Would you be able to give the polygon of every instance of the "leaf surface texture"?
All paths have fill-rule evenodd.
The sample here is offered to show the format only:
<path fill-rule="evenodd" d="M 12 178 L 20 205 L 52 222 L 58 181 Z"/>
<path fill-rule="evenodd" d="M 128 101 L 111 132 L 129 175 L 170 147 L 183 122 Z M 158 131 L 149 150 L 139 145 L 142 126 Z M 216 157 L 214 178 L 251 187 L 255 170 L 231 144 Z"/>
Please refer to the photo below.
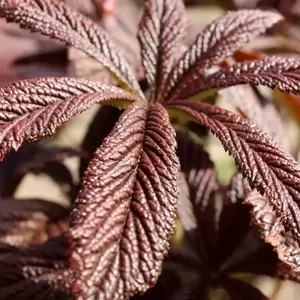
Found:
<path fill-rule="evenodd" d="M 136 293 L 145 291 L 155 283 L 160 273 L 162 261 L 168 249 L 170 236 L 174 231 L 178 192 L 177 185 L 178 163 L 175 152 L 176 143 L 175 138 L 175 133 L 169 122 L 167 113 L 161 105 L 149 105 L 145 103 L 139 103 L 124 112 L 112 131 L 95 153 L 85 173 L 82 189 L 76 202 L 76 207 L 72 216 L 71 228 L 69 235 L 72 242 L 71 269 L 75 271 L 75 281 L 73 285 L 73 289 L 79 297 L 94 299 L 126 299 Z"/>

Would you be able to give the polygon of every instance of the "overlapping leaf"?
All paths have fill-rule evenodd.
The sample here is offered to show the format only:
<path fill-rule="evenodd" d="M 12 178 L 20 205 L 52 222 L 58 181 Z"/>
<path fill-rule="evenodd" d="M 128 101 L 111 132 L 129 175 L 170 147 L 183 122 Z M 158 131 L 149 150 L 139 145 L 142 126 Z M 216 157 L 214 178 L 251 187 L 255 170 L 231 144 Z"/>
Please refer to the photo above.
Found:
<path fill-rule="evenodd" d="M 163 107 L 159 105 L 151 105 L 141 102 L 124 112 L 117 124 L 94 155 L 85 174 L 82 189 L 78 197 L 72 218 L 71 227 L 69 235 L 72 242 L 71 269 L 75 271 L 75 279 L 72 290 L 80 297 L 92 299 L 126 299 L 135 293 L 145 291 L 155 283 L 160 273 L 162 261 L 168 249 L 169 239 L 174 230 L 177 200 L 177 184 L 178 164 L 175 152 L 175 143 L 174 131 L 169 123 L 168 116 Z"/>
<path fill-rule="evenodd" d="M 161 95 L 161 91 L 164 87 L 168 75 L 176 57 L 176 52 L 181 45 L 186 32 L 187 24 L 187 15 L 182 0 L 150 0 L 145 2 L 145 10 L 139 27 L 139 31 L 138 35 L 141 46 L 142 61 L 145 71 L 147 80 L 149 84 L 155 91 L 153 97 L 158 101 Z"/>
<path fill-rule="evenodd" d="M 190 96 L 194 89 L 201 81 L 204 74 L 205 70 L 220 62 L 231 55 L 243 45 L 258 35 L 263 33 L 269 28 L 282 19 L 280 15 L 274 12 L 263 11 L 259 10 L 241 10 L 237 12 L 230 12 L 208 25 L 197 37 L 195 41 L 181 58 L 173 69 L 169 77 L 168 86 L 164 94 L 164 98 L 170 101 L 178 98 L 182 99 Z"/>
<path fill-rule="evenodd" d="M 13 199 L 2 199 L 0 202 L 0 241 L 17 247 L 26 247 L 32 244 L 41 243 L 48 239 L 49 236 L 56 235 L 67 230 L 67 224 L 66 219 L 69 213 L 69 210 L 58 204 L 43 200 L 35 199 L 25 199 L 21 200 Z"/>
<path fill-rule="evenodd" d="M 48 241 L 44 244 L 25 249 L 21 249 L 10 247 L 5 249 L 5 256 L 0 257 L 1 278 L 0 279 L 0 294 L 2 300 L 7 300 L 14 299 L 18 300 L 29 299 L 36 300 L 45 299 L 49 300 L 62 299 L 70 299 L 68 296 L 68 283 L 67 256 L 68 244 L 64 236 L 59 236 Z"/>
<path fill-rule="evenodd" d="M 221 70 L 207 77 L 194 81 L 195 86 L 190 86 L 189 90 L 186 94 L 188 97 L 193 95 L 198 92 L 204 91 L 209 89 L 220 88 L 236 85 L 243 84 L 263 85 L 273 89 L 276 88 L 284 92 L 299 94 L 300 92 L 299 86 L 300 74 L 300 61 L 298 57 L 281 56 L 270 56 L 256 61 L 246 62 L 242 62 Z"/>
<path fill-rule="evenodd" d="M 215 234 L 216 228 L 216 224 L 214 221 L 214 204 L 213 195 L 218 186 L 217 181 L 217 174 L 209 157 L 201 145 L 197 144 L 183 134 L 178 132 L 177 133 L 178 150 L 177 152 L 180 160 L 181 168 L 181 175 L 179 184 L 180 190 L 180 194 L 178 208 L 178 213 L 184 229 L 187 231 L 195 229 L 199 226 L 203 229 L 203 233 L 208 235 L 204 238 L 208 243 Z"/>
<path fill-rule="evenodd" d="M 270 135 L 283 149 L 288 150 L 289 146 L 284 129 L 284 126 L 279 113 L 274 104 L 268 99 L 262 96 L 257 89 L 255 89 L 249 85 L 241 85 L 224 89 L 220 93 L 224 98 L 227 101 L 233 104 L 237 109 L 240 114 L 244 117 L 250 120 L 258 126 L 262 130 Z"/>
<path fill-rule="evenodd" d="M 248 179 L 252 189 L 257 188 L 261 194 L 266 195 L 270 200 L 272 207 L 283 224 L 286 231 L 291 231 L 295 240 L 300 241 L 300 221 L 299 199 L 300 167 L 290 155 L 279 149 L 277 145 L 271 141 L 269 137 L 260 130 L 252 123 L 235 115 L 223 109 L 212 106 L 208 104 L 191 101 L 179 101 L 169 105 L 169 108 L 173 109 L 173 114 L 178 110 L 184 113 L 186 117 L 194 120 L 204 126 L 210 129 L 212 133 L 218 137 L 226 150 L 235 158 L 236 162 L 244 176 Z"/>
<path fill-rule="evenodd" d="M 228 187 L 224 190 L 217 184 L 216 173 L 210 160 L 201 146 L 182 134 L 178 134 L 179 155 L 183 177 L 179 183 L 180 191 L 178 214 L 184 229 L 184 238 L 181 245 L 171 249 L 165 261 L 164 268 L 176 274 L 182 274 L 182 270 L 186 270 L 188 274 L 193 272 L 193 276 L 188 276 L 178 285 L 174 299 L 207 299 L 210 289 L 221 286 L 227 290 L 231 296 L 245 298 L 249 292 L 249 298 L 259 295 L 264 296 L 261 292 L 250 284 L 231 279 L 231 274 L 243 272 L 275 276 L 277 259 L 271 247 L 264 244 L 249 226 L 249 208 L 241 203 L 250 187 L 245 187 L 241 174 L 236 174 Z"/>
<path fill-rule="evenodd" d="M 3 159 L 4 155 L 12 149 L 18 149 L 21 144 L 25 141 L 35 141 L 44 137 L 53 135 L 57 129 L 75 115 L 87 109 L 93 104 L 117 100 L 129 103 L 140 100 L 139 98 L 120 89 L 98 83 L 80 79 L 62 78 L 43 78 L 13 83 L 0 90 L 0 141 L 1 145 L 0 150 L 0 158 Z"/>
<path fill-rule="evenodd" d="M 104 31 L 88 18 L 72 10 L 59 1 L 53 0 L 5 0 L 0 3 L 0 8 L 4 9 L 6 20 L 18 23 L 21 27 L 33 31 L 37 31 L 45 35 L 56 39 L 75 47 L 93 57 L 106 67 L 127 87 L 141 94 L 139 86 L 131 69 L 127 63 L 122 57 L 120 53 L 116 50 L 114 45 L 109 39 Z"/>
<path fill-rule="evenodd" d="M 299 273 L 300 269 L 300 251 L 299 242 L 293 238 L 290 232 L 286 231 L 282 223 L 281 218 L 277 216 L 276 212 L 272 206 L 271 201 L 269 201 L 267 197 L 262 196 L 254 191 L 248 195 L 244 202 L 252 206 L 252 223 L 256 226 L 260 233 L 262 238 L 268 243 L 272 245 L 276 250 L 280 259 L 291 268 L 295 272 Z M 286 272 L 280 272 L 282 276 L 283 276 L 287 279 L 289 278 L 288 274 L 292 275 L 293 272 L 286 267 Z M 293 276 L 290 277 L 293 279 Z"/>

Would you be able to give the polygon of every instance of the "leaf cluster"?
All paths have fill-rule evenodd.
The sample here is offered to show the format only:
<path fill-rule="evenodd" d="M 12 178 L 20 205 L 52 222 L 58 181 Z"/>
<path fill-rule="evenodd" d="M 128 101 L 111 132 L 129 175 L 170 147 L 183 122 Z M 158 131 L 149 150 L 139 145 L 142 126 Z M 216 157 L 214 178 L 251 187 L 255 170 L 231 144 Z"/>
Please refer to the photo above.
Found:
<path fill-rule="evenodd" d="M 300 164 L 290 155 L 282 130 L 274 130 L 273 126 L 281 126 L 276 109 L 258 92 L 257 85 L 296 95 L 300 93 L 300 58 L 294 55 L 275 55 L 241 59 L 240 48 L 282 20 L 282 16 L 274 11 L 255 9 L 231 11 L 206 26 L 189 46 L 185 43 L 190 23 L 183 0 L 144 0 L 143 13 L 136 33 L 140 60 L 131 60 L 122 40 L 110 37 L 109 30 L 58 0 L 0 0 L 0 9 L 7 21 L 17 23 L 20 27 L 64 43 L 75 57 L 73 67 L 78 67 L 79 58 L 91 59 L 103 76 L 96 77 L 74 71 L 74 77 L 43 77 L 17 81 L 0 88 L 0 169 L 0 196 L 0 212 L 0 270 L 0 299 L 120 299 L 157 297 L 161 299 L 207 299 L 211 289 L 222 285 L 233 299 L 267 299 L 259 290 L 239 279 L 232 277 L 232 273 L 248 272 L 298 281 L 300 230 Z M 39 199 L 9 200 L 25 172 L 20 173 L 23 167 L 51 174 L 62 183 L 67 176 L 61 158 L 83 155 L 71 148 L 44 148 L 35 142 L 54 136 L 67 123 L 77 115 L 100 103 L 100 107 L 81 146 L 85 155 L 81 159 L 79 188 L 67 179 L 71 208 Z M 216 170 L 206 151 L 198 142 L 211 132 L 234 159 L 239 170 L 225 187 L 218 181 Z M 238 110 L 238 114 L 223 108 L 208 100 L 222 93 Z M 172 242 L 178 219 L 184 232 L 179 246 Z M 103 13 L 111 1 L 103 1 L 98 12 Z M 23 162 L 33 156 L 34 166 Z"/>

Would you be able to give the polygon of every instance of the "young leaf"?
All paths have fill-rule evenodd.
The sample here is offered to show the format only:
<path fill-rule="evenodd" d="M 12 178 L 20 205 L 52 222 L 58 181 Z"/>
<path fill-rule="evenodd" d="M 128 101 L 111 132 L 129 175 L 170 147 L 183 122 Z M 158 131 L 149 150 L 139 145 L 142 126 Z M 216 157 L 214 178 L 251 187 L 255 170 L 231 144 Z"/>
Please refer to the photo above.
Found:
<path fill-rule="evenodd" d="M 273 89 L 276 88 L 284 92 L 299 94 L 300 92 L 299 84 L 300 74 L 300 62 L 299 58 L 291 56 L 292 57 L 286 56 L 282 57 L 278 56 L 269 56 L 257 61 L 243 62 L 235 64 L 231 67 L 225 68 L 204 78 L 199 78 L 193 82 L 194 86 L 190 85 L 187 93 L 185 94 L 188 98 L 196 93 L 210 89 L 222 88 L 234 85 L 244 84 L 263 85 Z"/>
<path fill-rule="evenodd" d="M 203 77 L 205 70 L 217 64 L 230 56 L 244 44 L 261 34 L 283 18 L 279 14 L 275 12 L 256 10 L 240 10 L 235 12 L 230 12 L 211 23 L 197 36 L 195 41 L 184 54 L 173 68 L 170 74 L 166 90 L 163 98 L 169 101 L 176 99 L 184 99 L 191 95 L 190 89 L 199 84 Z"/>
<path fill-rule="evenodd" d="M 141 46 L 142 61 L 143 63 L 148 83 L 155 91 L 153 96 L 155 100 L 160 100 L 161 92 L 165 85 L 166 79 L 174 63 L 176 52 L 181 45 L 187 29 L 187 15 L 182 0 L 147 0 L 145 3 L 145 11 L 139 26 L 138 36 Z"/>
<path fill-rule="evenodd" d="M 86 299 L 102 298 L 107 299 L 126 299 L 138 292 L 144 292 L 155 283 L 160 273 L 162 261 L 168 249 L 170 236 L 174 233 L 177 199 L 177 185 L 178 163 L 175 151 L 176 144 L 174 131 L 170 124 L 167 113 L 161 105 L 149 105 L 145 102 L 140 102 L 124 112 L 112 131 L 95 153 L 85 173 L 82 190 L 80 191 L 72 218 L 69 236 L 71 240 L 71 268 L 74 272 L 75 280 L 73 286 L 73 292 L 79 297 Z"/>
<path fill-rule="evenodd" d="M 44 78 L 15 82 L 0 90 L 0 141 L 1 145 L 0 150 L 0 158 L 3 159 L 4 155 L 12 149 L 18 149 L 21 144 L 25 141 L 35 141 L 48 136 L 52 136 L 58 128 L 77 114 L 82 112 L 94 104 L 112 101 L 116 100 L 123 103 L 130 103 L 136 101 L 140 101 L 139 98 L 120 89 L 109 86 L 102 85 L 98 83 L 80 79 L 62 78 Z"/>
<path fill-rule="evenodd" d="M 61 1 L 51 0 L 3 0 L 0 4 L 0 8 L 4 10 L 6 20 L 18 23 L 23 28 L 42 33 L 42 34 L 61 41 L 86 53 L 97 60 L 102 64 L 127 87 L 143 96 L 140 89 L 133 72 L 127 63 L 107 36 L 104 30 L 88 18 L 65 6 Z"/>
<path fill-rule="evenodd" d="M 296 161 L 288 154 L 280 149 L 270 138 L 249 121 L 241 118 L 236 115 L 225 110 L 211 105 L 194 101 L 177 101 L 167 107 L 172 109 L 171 113 L 176 113 L 177 109 L 186 116 L 186 118 L 193 120 L 208 128 L 220 140 L 224 147 L 235 159 L 244 177 L 248 179 L 252 189 L 257 188 L 261 194 L 266 195 L 270 200 L 273 208 L 281 219 L 286 231 L 291 231 L 296 241 L 300 241 L 300 210 L 298 205 L 299 201 L 300 172 L 300 168 Z"/>

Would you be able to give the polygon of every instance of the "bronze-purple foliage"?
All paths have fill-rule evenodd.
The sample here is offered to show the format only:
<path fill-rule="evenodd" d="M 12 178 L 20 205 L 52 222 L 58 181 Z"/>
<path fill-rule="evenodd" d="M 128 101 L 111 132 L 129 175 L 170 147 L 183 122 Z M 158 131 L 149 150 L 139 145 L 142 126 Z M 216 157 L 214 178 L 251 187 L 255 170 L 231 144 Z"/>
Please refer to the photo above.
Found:
<path fill-rule="evenodd" d="M 111 131 L 92 156 L 82 181 L 82 187 L 75 202 L 67 235 L 68 263 L 50 265 L 46 271 L 26 273 L 20 275 L 36 283 L 52 285 L 54 290 L 66 291 L 78 299 L 127 299 L 136 294 L 145 292 L 157 282 L 165 256 L 168 252 L 170 239 L 175 230 L 176 209 L 180 186 L 178 182 L 180 168 L 176 152 L 175 131 L 169 119 L 170 114 L 184 128 L 189 121 L 200 124 L 208 129 L 220 140 L 224 147 L 234 158 L 241 173 L 249 182 L 252 189 L 257 189 L 266 199 L 282 227 L 282 232 L 290 234 L 289 242 L 298 245 L 300 238 L 300 222 L 299 195 L 300 166 L 293 158 L 250 121 L 226 110 L 201 101 L 205 95 L 212 94 L 225 87 L 241 84 L 263 85 L 286 92 L 300 94 L 299 79 L 300 62 L 299 58 L 274 56 L 255 61 L 239 63 L 214 71 L 214 67 L 230 56 L 243 45 L 283 19 L 278 13 L 258 10 L 243 10 L 228 13 L 207 26 L 196 38 L 189 48 L 184 45 L 187 17 L 182 0 L 146 0 L 144 12 L 138 31 L 143 66 L 148 85 L 147 90 L 143 92 L 131 67 L 103 29 L 94 22 L 56 0 L 1 0 L 0 4 L 7 21 L 18 23 L 22 28 L 41 33 L 82 51 L 96 60 L 109 70 L 119 86 L 104 85 L 100 82 L 76 78 L 40 78 L 16 82 L 0 89 L 0 156 L 2 160 L 11 149 L 17 150 L 24 142 L 36 141 L 54 135 L 59 128 L 75 116 L 95 104 L 111 105 L 125 110 Z M 298 254 L 293 252 L 283 259 L 290 267 L 299 268 Z M 48 299 L 55 298 L 55 294 L 48 290 Z M 235 284 L 231 281 L 226 284 L 234 289 Z M 18 260 L 14 260 L 19 271 Z"/>

